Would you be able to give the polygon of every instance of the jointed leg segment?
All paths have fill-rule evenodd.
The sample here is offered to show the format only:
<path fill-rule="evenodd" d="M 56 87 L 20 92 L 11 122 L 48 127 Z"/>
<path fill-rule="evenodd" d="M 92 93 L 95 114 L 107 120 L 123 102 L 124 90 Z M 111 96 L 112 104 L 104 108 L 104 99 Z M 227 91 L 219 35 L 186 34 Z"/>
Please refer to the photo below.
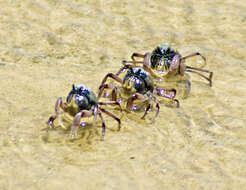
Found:
<path fill-rule="evenodd" d="M 152 99 L 149 97 L 148 97 L 145 95 L 138 93 L 134 93 L 127 101 L 127 106 L 126 106 L 128 110 L 131 110 L 133 106 L 133 102 L 136 100 L 139 100 L 144 101 L 148 99 L 150 101 L 146 108 L 144 115 L 140 118 L 142 119 L 146 118 L 145 117 L 148 113 L 151 107 L 152 103 Z M 157 109 L 155 117 L 153 119 L 157 117 L 159 112 L 159 103 L 155 97 L 152 97 L 154 100 L 156 104 L 156 111 Z"/>
<path fill-rule="evenodd" d="M 100 110 L 101 111 L 114 119 L 118 122 L 118 130 L 122 129 L 121 128 L 121 120 L 113 114 L 102 108 L 99 108 Z"/>
<path fill-rule="evenodd" d="M 57 99 L 55 106 L 55 115 L 51 116 L 48 120 L 47 125 L 47 131 L 50 127 L 50 125 L 53 129 L 54 125 L 54 120 L 61 114 L 60 109 L 64 110 L 65 108 L 66 110 L 66 105 L 62 102 L 62 98 L 61 97 Z"/>
<path fill-rule="evenodd" d="M 179 107 L 179 101 L 176 99 L 174 99 L 176 95 L 176 89 L 172 88 L 168 89 L 167 87 L 167 89 L 161 88 L 156 88 L 157 91 L 157 95 L 163 97 L 164 97 L 176 102 L 177 103 L 177 107 Z M 168 94 L 171 92 L 173 92 L 172 94 Z"/>
<path fill-rule="evenodd" d="M 81 111 L 75 115 L 75 117 L 73 121 L 73 123 L 71 129 L 71 137 L 75 137 L 77 135 L 77 131 L 80 124 L 80 120 L 84 117 L 89 117 L 93 116 L 92 112 L 87 110 L 83 110 Z"/>
<path fill-rule="evenodd" d="M 111 84 L 105 84 L 105 83 L 109 77 L 122 84 L 123 84 L 123 83 L 122 79 L 117 76 L 117 73 L 116 75 L 112 73 L 110 73 L 106 75 L 102 81 L 101 86 L 100 84 L 98 96 L 97 98 L 99 99 L 101 97 L 102 93 L 104 90 L 105 89 L 111 89 L 115 87 Z M 113 96 L 117 96 L 116 94 L 112 94 L 114 95 L 112 96 L 114 101 L 116 101 L 116 98 Z M 114 90 L 117 91 L 117 89 Z"/>
<path fill-rule="evenodd" d="M 205 79 L 209 81 L 209 84 L 211 88 L 212 86 L 212 82 L 213 72 L 209 71 L 204 69 L 198 68 L 187 66 L 185 66 L 185 71 L 190 72 L 197 74 Z M 204 75 L 196 71 L 206 72 L 204 73 L 209 73 L 209 77 L 207 77 Z"/>

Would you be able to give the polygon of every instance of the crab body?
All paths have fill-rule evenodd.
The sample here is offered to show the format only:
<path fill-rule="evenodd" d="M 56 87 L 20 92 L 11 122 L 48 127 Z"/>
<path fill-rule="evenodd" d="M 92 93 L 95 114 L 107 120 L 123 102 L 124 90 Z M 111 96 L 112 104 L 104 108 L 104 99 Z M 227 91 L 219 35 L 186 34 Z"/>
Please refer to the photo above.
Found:
<path fill-rule="evenodd" d="M 77 131 L 80 124 L 80 120 L 85 117 L 94 117 L 94 122 L 96 119 L 97 115 L 99 115 L 101 119 L 102 123 L 102 140 L 103 140 L 105 133 L 106 128 L 103 117 L 101 113 L 102 112 L 108 115 L 117 121 L 119 125 L 119 131 L 121 126 L 121 124 L 120 119 L 100 106 L 103 105 L 113 105 L 113 104 L 117 105 L 121 108 L 119 103 L 115 101 L 101 102 L 99 102 L 97 97 L 96 96 L 93 91 L 92 91 L 84 85 L 73 85 L 71 90 L 68 95 L 66 99 L 66 102 L 64 104 L 61 97 L 57 99 L 55 107 L 55 115 L 51 116 L 48 121 L 47 124 L 47 129 L 51 128 L 50 127 L 50 126 L 54 127 L 54 120 L 58 117 L 59 117 L 61 113 L 60 110 L 63 110 L 63 112 L 66 112 L 74 116 L 74 118 L 71 129 L 71 137 L 73 137 L 77 136 Z M 84 126 L 84 122 L 80 125 Z"/>
<path fill-rule="evenodd" d="M 159 73 L 161 73 L 165 75 L 175 67 L 177 67 L 179 66 L 174 64 L 176 63 L 175 59 L 181 58 L 180 54 L 173 49 L 173 48 L 167 45 L 161 45 L 163 46 L 159 46 L 153 51 L 152 52 L 150 58 L 150 64 L 151 68 Z M 183 75 L 183 72 L 182 74 L 178 68 L 178 72 L 174 74 L 179 74 Z"/>
<path fill-rule="evenodd" d="M 73 84 L 73 87 L 71 91 L 69 93 L 66 99 L 67 103 L 68 104 L 72 103 L 73 98 L 77 107 L 78 105 L 79 111 L 84 110 L 89 110 L 93 107 L 94 107 L 98 104 L 98 100 L 97 100 L 96 96 L 93 91 L 92 91 L 84 85 L 80 85 L 74 86 Z"/>
<path fill-rule="evenodd" d="M 116 74 L 110 73 L 105 76 L 99 88 L 98 98 L 100 98 L 105 88 L 106 89 L 112 89 L 112 100 L 121 102 L 117 98 L 118 94 L 123 97 L 120 93 L 122 88 L 125 93 L 122 94 L 128 94 L 125 97 L 127 102 L 126 107 L 127 110 L 136 110 L 136 106 L 133 106 L 134 101 L 138 100 L 142 102 L 148 101 L 147 107 L 142 118 L 143 120 L 154 103 L 156 104 L 156 114 L 154 118 L 158 116 L 159 110 L 159 102 L 155 96 L 153 91 L 158 90 L 157 95 L 162 96 L 175 101 L 179 107 L 179 101 L 174 98 L 176 94 L 176 89 L 156 89 L 153 81 L 149 73 L 141 67 L 135 67 L 131 65 L 126 65 L 120 69 Z M 109 77 L 113 79 L 120 84 L 120 86 L 116 85 L 108 84 L 106 82 Z M 118 76 L 127 69 L 127 72 L 122 79 Z M 167 93 L 171 92 L 171 94 Z M 162 91 L 162 93 L 159 92 Z"/>
<path fill-rule="evenodd" d="M 123 86 L 125 90 L 128 89 L 130 89 L 130 91 L 134 91 L 138 93 L 143 94 L 147 93 L 148 91 L 153 92 L 154 88 L 154 84 L 148 73 L 142 68 L 140 67 L 136 67 L 138 68 L 132 68 L 128 69 L 128 71 L 123 80 Z"/>
<path fill-rule="evenodd" d="M 199 68 L 188 66 L 184 64 L 186 59 L 191 58 L 189 57 L 199 56 L 203 59 L 205 64 L 206 64 L 206 58 L 198 52 L 193 53 L 189 55 L 183 57 L 179 52 L 174 50 L 173 48 L 168 45 L 162 45 L 160 46 L 159 46 L 150 53 L 148 52 L 144 54 L 137 53 L 133 53 L 131 57 L 133 61 L 129 61 L 123 60 L 123 64 L 129 63 L 133 63 L 135 67 L 138 64 L 142 64 L 143 68 L 148 72 L 152 75 L 150 76 L 157 77 L 160 81 L 162 78 L 167 79 L 168 79 L 172 78 L 177 75 L 184 76 L 185 72 L 195 73 L 196 74 L 202 77 L 208 81 L 209 81 L 209 85 L 212 86 L 212 80 L 213 72 L 200 68 Z M 143 58 L 143 61 L 137 61 L 136 62 L 135 57 Z M 203 74 L 204 73 L 208 73 L 209 75 L 208 77 Z"/>

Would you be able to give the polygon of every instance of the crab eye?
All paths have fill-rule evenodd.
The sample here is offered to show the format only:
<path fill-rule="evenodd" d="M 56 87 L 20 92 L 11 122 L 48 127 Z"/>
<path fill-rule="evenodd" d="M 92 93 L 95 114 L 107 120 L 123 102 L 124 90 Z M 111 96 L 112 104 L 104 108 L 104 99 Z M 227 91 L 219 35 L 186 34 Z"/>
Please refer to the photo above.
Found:
<path fill-rule="evenodd" d="M 140 92 L 144 90 L 145 88 L 144 82 L 142 80 L 136 79 L 135 78 L 134 84 L 134 88 L 138 91 L 136 92 Z"/>
<path fill-rule="evenodd" d="M 159 54 L 163 54 L 165 50 L 165 49 L 159 46 L 158 46 L 156 50 L 155 51 Z"/>
<path fill-rule="evenodd" d="M 154 70 L 158 64 L 161 60 L 161 57 L 156 55 L 152 55 L 154 56 L 151 56 L 151 66 Z"/>
<path fill-rule="evenodd" d="M 88 109 L 88 107 L 89 103 L 87 98 L 83 96 L 80 95 L 79 97 L 77 94 L 76 98 L 76 102 L 78 105 L 80 109 Z"/>
<path fill-rule="evenodd" d="M 151 57 L 151 65 L 153 69 L 158 70 L 162 69 L 165 64 L 165 61 L 162 56 L 156 56 L 158 55 Z"/>

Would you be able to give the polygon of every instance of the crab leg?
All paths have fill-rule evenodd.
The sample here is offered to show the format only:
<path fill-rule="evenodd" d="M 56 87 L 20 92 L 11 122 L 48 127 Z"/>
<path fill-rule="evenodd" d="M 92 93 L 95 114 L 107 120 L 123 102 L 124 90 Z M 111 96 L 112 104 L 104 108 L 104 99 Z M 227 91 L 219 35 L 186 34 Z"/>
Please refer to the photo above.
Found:
<path fill-rule="evenodd" d="M 93 121 L 93 125 L 95 125 L 97 119 L 98 111 L 98 104 L 97 107 L 96 105 L 92 111 L 93 116 L 94 115 Z"/>
<path fill-rule="evenodd" d="M 152 121 L 154 121 L 157 116 L 158 116 L 160 108 L 158 100 L 155 98 L 156 108 L 156 113 L 154 117 L 153 116 Z M 142 119 L 146 118 L 144 117 L 148 114 L 150 107 L 151 109 L 151 104 L 149 103 L 146 109 L 144 115 L 140 118 Z"/>
<path fill-rule="evenodd" d="M 143 64 L 143 69 L 152 75 L 158 77 L 152 70 L 148 65 L 149 64 L 145 64 L 145 62 L 141 61 L 131 61 L 123 60 L 122 62 L 125 66 L 120 69 L 116 74 L 117 75 L 121 74 L 120 73 L 124 71 L 124 69 L 133 68 L 137 67 L 139 66 L 131 65 L 126 65 L 126 63 L 134 63 L 132 64 L 137 63 Z"/>
<path fill-rule="evenodd" d="M 100 111 L 99 113 L 98 113 L 101 119 L 102 123 L 102 135 L 101 140 L 104 140 L 105 133 L 106 131 L 106 127 L 104 119 Z"/>
<path fill-rule="evenodd" d="M 122 113 L 122 109 L 119 102 L 115 101 L 107 101 L 105 102 L 100 102 L 97 104 L 102 105 L 114 105 L 112 104 L 118 105 Z"/>
<path fill-rule="evenodd" d="M 117 101 L 118 87 L 114 87 L 112 91 L 112 99 L 113 101 Z"/>
<path fill-rule="evenodd" d="M 160 88 L 156 88 L 157 92 L 158 95 L 169 99 L 173 99 L 176 95 L 176 89 L 172 88 L 168 89 Z M 173 92 L 173 94 L 166 94 L 166 92 Z"/>
<path fill-rule="evenodd" d="M 55 106 L 55 115 L 52 116 L 48 119 L 47 124 L 47 131 L 50 127 L 51 125 L 52 127 L 53 129 L 54 127 L 54 123 L 53 123 L 56 118 L 61 114 L 60 112 L 60 108 L 64 110 L 65 107 L 62 101 L 62 98 L 61 97 L 57 99 Z"/>
<path fill-rule="evenodd" d="M 138 93 L 134 93 L 130 98 L 128 98 L 126 107 L 127 107 L 128 110 L 131 110 L 133 106 L 133 102 L 136 100 L 141 100 L 143 101 L 147 99 L 146 96 L 145 96 L 142 94 Z M 151 106 L 151 104 L 149 103 L 146 109 L 144 115 L 140 118 L 142 119 L 146 118 L 145 117 L 148 113 Z M 157 108 L 157 112 L 156 115 L 158 115 L 159 111 L 159 103 L 156 108 Z"/>
<path fill-rule="evenodd" d="M 105 84 L 101 86 L 100 85 L 98 96 L 98 100 L 100 98 L 105 88 L 106 89 L 112 89 L 113 87 L 112 94 L 112 101 L 117 101 L 117 97 L 118 89 L 116 86 L 114 88 L 112 84 Z"/>
<path fill-rule="evenodd" d="M 144 58 L 145 56 L 145 55 L 138 53 L 133 53 L 131 57 L 131 59 L 135 61 L 135 58 L 133 57 L 139 57 Z"/>
<path fill-rule="evenodd" d="M 201 56 L 201 57 L 204 61 L 206 64 L 206 59 L 201 53 L 197 52 L 193 53 L 184 57 L 181 58 L 184 60 L 191 57 L 197 56 Z"/>
<path fill-rule="evenodd" d="M 77 132 L 80 122 L 81 118 L 85 117 L 89 117 L 93 116 L 92 112 L 91 112 L 87 110 L 83 110 L 81 111 L 75 115 L 75 117 L 73 121 L 72 127 L 71 128 L 71 132 L 70 134 L 72 138 L 77 136 Z"/>
<path fill-rule="evenodd" d="M 209 81 L 209 84 L 211 88 L 212 86 L 212 82 L 213 72 L 209 71 L 204 69 L 198 68 L 187 66 L 184 67 L 186 68 L 185 71 L 195 73 L 199 75 Z M 209 73 L 209 77 L 207 77 L 204 75 L 198 72 L 197 71 L 199 71 Z M 194 71 L 195 69 L 196 71 Z"/>
<path fill-rule="evenodd" d="M 103 84 L 104 86 L 104 84 L 109 77 L 122 84 L 123 84 L 123 82 L 121 78 L 120 78 L 116 75 L 112 73 L 108 73 L 104 78 L 102 81 L 100 88 Z"/>
<path fill-rule="evenodd" d="M 120 69 L 116 74 L 118 76 L 120 74 L 126 69 L 137 67 L 138 66 L 128 65 L 124 63 L 130 63 L 128 62 L 133 63 L 133 61 L 128 61 L 124 60 L 121 62 L 125 65 L 121 68 Z M 138 63 L 144 63 L 141 61 L 134 61 L 135 64 L 135 62 Z"/>
<path fill-rule="evenodd" d="M 150 58 L 152 54 L 148 52 L 148 53 L 143 54 L 145 55 L 137 53 L 133 53 L 131 57 L 132 60 L 135 61 L 135 58 L 133 57 L 139 57 L 144 59 L 144 62 L 143 60 L 144 65 L 147 65 L 145 66 L 150 67 Z M 139 62 L 133 62 L 136 63 L 141 63 Z"/>
<path fill-rule="evenodd" d="M 122 60 L 122 64 L 124 64 L 126 66 L 126 63 L 131 63 L 135 64 L 139 63 L 140 64 L 144 64 L 144 62 L 142 61 L 140 61 L 132 60 L 133 61 L 129 60 L 131 61 L 126 60 Z M 127 66 L 130 66 L 134 67 L 135 66 L 129 65 Z M 128 68 L 130 67 L 127 67 Z M 126 68 L 125 67 L 125 69 L 126 69 Z"/>
<path fill-rule="evenodd" d="M 142 101 L 146 100 L 146 97 L 142 94 L 138 93 L 134 93 L 129 99 L 128 97 L 126 108 L 129 110 L 131 110 L 133 106 L 133 102 L 136 100 L 144 100 Z"/>
<path fill-rule="evenodd" d="M 179 107 L 179 105 L 180 105 L 178 100 L 173 98 L 176 96 L 176 89 L 170 88 L 172 89 L 157 88 L 156 87 L 157 93 L 157 95 L 163 97 L 164 97 L 176 102 L 177 103 L 177 107 Z M 173 94 L 166 94 L 166 92 L 173 92 Z"/>
<path fill-rule="evenodd" d="M 155 117 L 151 120 L 153 120 L 158 116 L 160 108 L 159 103 L 160 102 L 156 101 L 156 111 L 157 109 Z"/>
<path fill-rule="evenodd" d="M 121 78 L 120 78 L 116 75 L 112 73 L 110 73 L 106 75 L 102 81 L 101 86 L 100 84 L 98 96 L 97 98 L 99 99 L 101 97 L 102 93 L 105 88 L 112 89 L 113 87 L 113 85 L 109 84 L 105 84 L 106 80 L 107 82 L 108 77 L 109 77 L 122 84 L 123 84 L 123 82 Z M 111 97 L 113 98 L 115 97 Z M 114 100 L 116 99 L 112 99 Z"/>
<path fill-rule="evenodd" d="M 99 108 L 100 110 L 101 111 L 114 119 L 118 122 L 118 129 L 120 132 L 121 126 L 121 120 L 117 117 L 111 113 L 106 110 L 102 108 Z"/>
<path fill-rule="evenodd" d="M 156 104 L 156 112 L 155 117 L 151 120 L 154 121 L 154 119 L 158 116 L 160 108 L 159 103 L 159 102 L 154 96 L 154 100 Z"/>
<path fill-rule="evenodd" d="M 144 114 L 141 118 L 141 119 L 145 119 L 145 117 L 148 113 L 151 107 L 151 106 L 150 102 L 147 106 Z"/>
<path fill-rule="evenodd" d="M 98 100 L 100 98 L 105 88 L 106 89 L 112 89 L 113 87 L 113 85 L 111 84 L 104 84 L 99 87 L 99 92 L 97 98 Z"/>

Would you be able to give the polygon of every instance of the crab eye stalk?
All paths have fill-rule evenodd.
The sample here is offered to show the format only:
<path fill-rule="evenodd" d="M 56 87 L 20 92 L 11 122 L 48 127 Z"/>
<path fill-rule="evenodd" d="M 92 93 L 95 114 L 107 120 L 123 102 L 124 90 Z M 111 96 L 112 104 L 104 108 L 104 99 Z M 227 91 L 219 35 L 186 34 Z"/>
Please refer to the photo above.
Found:
<path fill-rule="evenodd" d="M 161 60 L 161 56 L 155 55 L 157 54 L 153 54 L 151 57 L 150 62 L 151 60 L 151 66 L 154 70 L 158 64 Z"/>
<path fill-rule="evenodd" d="M 72 90 L 75 90 L 75 85 L 73 83 L 72 88 Z"/>
<path fill-rule="evenodd" d="M 73 91 L 72 93 L 71 91 L 67 97 L 66 101 L 68 102 L 66 103 L 71 103 L 71 101 L 73 97 L 74 93 L 73 95 Z"/>

